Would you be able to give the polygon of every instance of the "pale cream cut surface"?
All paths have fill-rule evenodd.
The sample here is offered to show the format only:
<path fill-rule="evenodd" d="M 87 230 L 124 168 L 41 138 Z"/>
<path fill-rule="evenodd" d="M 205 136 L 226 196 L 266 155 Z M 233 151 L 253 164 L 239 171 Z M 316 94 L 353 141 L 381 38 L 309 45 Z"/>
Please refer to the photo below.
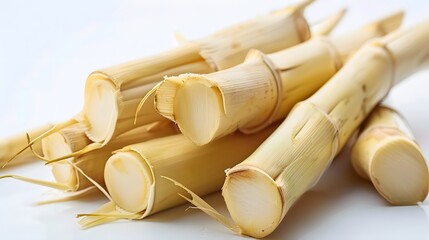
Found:
<path fill-rule="evenodd" d="M 75 169 L 70 164 L 66 162 L 68 159 L 63 162 L 59 162 L 52 165 L 52 172 L 54 177 L 57 182 L 70 186 L 71 189 L 77 185 L 77 181 Z M 50 157 L 59 156 L 63 156 L 72 152 L 70 147 L 62 135 L 58 133 L 55 133 L 43 140 L 42 143 L 46 145 L 50 145 L 49 149 L 45 147 L 44 155 Z"/>
<path fill-rule="evenodd" d="M 53 134 L 43 139 L 42 140 L 42 148 L 44 157 L 52 159 L 70 154 L 81 149 L 87 145 L 91 142 L 85 135 L 86 126 L 81 123 L 76 123 Z M 67 162 L 70 161 L 74 161 L 74 158 L 69 158 L 62 161 L 52 164 L 52 172 L 56 182 L 64 185 L 68 186 L 71 191 L 75 191 L 79 189 L 79 179 L 77 178 L 78 174 L 76 169 Z"/>
<path fill-rule="evenodd" d="M 208 142 L 214 136 L 210 136 L 206 139 L 201 139 L 205 135 L 201 136 L 202 129 L 215 129 L 219 127 L 221 117 L 219 113 L 222 112 L 220 102 L 221 100 L 216 92 L 217 87 L 212 87 L 212 89 L 203 81 L 193 81 L 184 84 L 184 87 L 178 89 L 175 97 L 182 100 L 180 103 L 176 103 L 175 109 L 177 109 L 176 119 L 177 119 L 176 123 L 180 126 L 195 132 L 191 132 L 188 136 L 193 142 Z M 203 120 L 199 117 L 203 113 L 207 118 Z M 216 106 L 218 109 L 207 108 L 206 106 Z M 195 139 L 191 138 L 195 136 Z"/>
<path fill-rule="evenodd" d="M 403 139 L 397 139 L 396 141 L 392 140 L 390 144 L 382 147 L 375 153 L 371 170 L 371 178 L 375 183 L 377 189 L 387 200 L 393 204 L 402 205 L 416 204 L 423 201 L 427 197 L 429 180 L 428 173 L 428 168 L 420 150 L 416 145 Z"/>
<path fill-rule="evenodd" d="M 420 148 L 416 143 L 407 124 L 398 113 L 391 109 L 383 106 L 378 106 L 373 111 L 362 128 L 361 133 L 353 148 L 352 155 L 352 160 L 353 166 L 358 173 L 366 179 L 371 181 L 379 193 L 390 203 L 396 205 L 403 205 L 416 204 L 423 201 L 427 196 L 429 188 L 429 170 L 425 159 Z"/>
<path fill-rule="evenodd" d="M 116 90 L 114 85 L 107 81 L 94 81 L 88 91 L 86 103 L 84 111 L 86 112 L 85 119 L 89 124 L 88 137 L 94 142 L 101 142 L 105 140 L 109 141 L 112 137 L 113 133 L 112 129 L 114 129 L 115 122 L 118 117 L 117 94 Z"/>
<path fill-rule="evenodd" d="M 240 176 L 243 180 L 239 184 L 235 184 L 235 178 L 227 178 L 225 185 L 229 186 L 221 193 L 227 202 L 231 199 L 241 199 L 241 201 L 231 201 L 231 203 L 228 207 L 229 212 L 234 222 L 241 226 L 242 234 L 257 237 L 263 237 L 265 232 L 272 232 L 276 226 L 272 222 L 276 222 L 281 220 L 282 204 L 282 199 L 279 193 L 276 182 L 270 178 L 265 176 L 265 173 L 256 168 L 242 172 L 237 168 L 235 174 Z M 265 208 L 261 208 L 261 206 L 266 206 Z M 260 219 L 257 221 L 254 219 Z"/>
<path fill-rule="evenodd" d="M 106 164 L 105 172 L 106 184 L 112 197 L 119 206 L 123 209 L 130 212 L 139 212 L 147 209 L 149 196 L 148 195 L 150 187 L 153 183 L 150 169 L 146 162 L 142 161 L 141 157 L 136 153 L 128 153 L 128 154 L 119 152 L 119 153 L 113 155 Z"/>

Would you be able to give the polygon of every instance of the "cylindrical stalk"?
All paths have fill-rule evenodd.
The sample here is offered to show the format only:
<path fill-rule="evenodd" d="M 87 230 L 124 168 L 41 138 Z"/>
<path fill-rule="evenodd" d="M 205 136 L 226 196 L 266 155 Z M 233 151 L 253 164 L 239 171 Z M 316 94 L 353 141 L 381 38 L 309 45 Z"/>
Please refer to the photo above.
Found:
<path fill-rule="evenodd" d="M 396 112 L 390 108 L 383 106 L 377 106 L 372 112 L 366 121 L 356 142 L 352 150 L 351 158 L 353 167 L 360 176 L 372 182 L 378 192 L 390 203 L 394 205 L 403 205 L 416 204 L 423 201 L 427 196 L 429 188 L 429 172 L 427 164 L 420 148 L 415 141 L 410 129 L 404 119 Z"/>
<path fill-rule="evenodd" d="M 224 171 L 245 159 L 274 131 L 278 123 L 258 133 L 251 135 L 245 135 L 240 132 L 204 146 L 197 146 L 182 135 L 177 135 L 156 139 L 142 143 L 128 146 L 118 151 L 107 161 L 105 171 L 105 179 L 107 187 L 115 204 L 121 209 L 131 214 L 140 213 L 142 218 L 160 211 L 182 204 L 187 201 L 180 197 L 177 193 L 185 194 L 184 190 L 176 187 L 163 177 L 175 179 L 193 188 L 198 194 L 205 195 L 220 190 L 225 176 Z"/>
<path fill-rule="evenodd" d="M 92 141 L 105 144 L 123 132 L 144 124 L 158 120 L 162 117 L 149 105 L 139 112 L 137 126 L 132 123 L 137 107 L 142 97 L 146 95 L 152 87 L 162 80 L 164 75 L 175 75 L 187 72 L 206 73 L 230 67 L 241 62 L 244 58 L 249 49 L 255 48 L 268 53 L 292 46 L 307 40 L 310 36 L 309 27 L 302 13 L 304 9 L 313 0 L 304 0 L 298 5 L 268 14 L 231 27 L 202 39 L 195 41 L 181 43 L 178 48 L 150 57 L 98 71 L 90 75 L 87 82 L 85 92 L 85 104 L 83 115 L 89 126 L 87 134 Z"/>
<path fill-rule="evenodd" d="M 156 91 L 155 105 L 160 114 L 177 123 L 182 133 L 199 146 L 238 130 L 247 133 L 258 131 L 274 121 L 284 118 L 296 103 L 309 97 L 334 75 L 341 67 L 346 58 L 371 38 L 382 36 L 398 28 L 404 14 L 400 12 L 365 26 L 351 33 L 330 39 L 322 37 L 318 37 L 296 46 L 268 55 L 250 53 L 244 63 L 228 69 L 208 74 L 183 74 L 176 77 L 166 78 Z"/>
<path fill-rule="evenodd" d="M 91 142 L 85 135 L 86 127 L 83 123 L 76 123 L 53 134 L 43 139 L 42 140 L 42 148 L 44 157 L 52 159 L 66 155 L 70 154 L 81 149 L 87 145 Z M 74 167 L 69 164 L 68 161 L 74 161 L 75 158 L 70 158 L 65 160 L 58 162 L 52 165 L 52 172 L 55 179 L 58 183 L 68 186 L 70 190 L 78 190 L 79 186 L 78 181 L 78 175 Z"/>
<path fill-rule="evenodd" d="M 264 237 L 274 231 L 292 205 L 307 191 L 316 183 L 352 134 L 364 120 L 370 112 L 386 95 L 394 84 L 418 70 L 427 66 L 429 55 L 429 21 L 427 20 L 407 30 L 396 32 L 367 45 L 357 52 L 346 65 L 333 78 L 311 97 L 297 105 L 279 127 L 250 157 L 227 172 L 227 178 L 223 187 L 223 193 L 229 212 L 244 234 L 256 237 Z"/>
<path fill-rule="evenodd" d="M 30 138 L 34 138 L 38 136 L 54 126 L 51 124 L 45 124 L 45 125 L 32 129 L 24 133 L 20 133 L 6 138 L 0 141 L 0 167 L 4 165 L 8 161 L 18 152 L 22 149 L 26 147 L 28 143 L 28 140 L 26 135 L 27 133 Z M 27 149 L 18 156 L 16 160 L 17 163 L 24 160 L 28 159 L 33 156 L 31 149 Z M 35 143 L 32 147 L 35 152 L 41 153 L 42 147 L 40 143 Z"/>
<path fill-rule="evenodd" d="M 68 191 L 76 191 L 84 189 L 93 185 L 86 177 L 89 177 L 100 185 L 104 185 L 104 169 L 106 161 L 112 154 L 112 152 L 128 145 L 170 135 L 176 134 L 177 131 L 173 124 L 165 123 L 155 129 L 148 125 L 137 128 L 123 134 L 102 148 L 90 152 L 82 155 L 57 162 L 52 165 L 52 172 L 55 178 L 56 182 L 68 186 Z M 54 158 L 58 156 L 62 156 L 81 149 L 88 144 L 89 140 L 83 141 L 86 128 L 80 122 L 62 130 L 47 137 L 42 140 L 44 156 L 50 158 Z M 86 176 L 82 175 L 75 167 L 77 167 L 84 172 Z M 74 164 L 73 167 L 70 162 Z"/>
<path fill-rule="evenodd" d="M 146 101 L 153 102 L 153 95 L 149 94 L 154 86 L 160 82 L 165 75 L 174 75 L 186 72 L 204 73 L 230 66 L 242 60 L 249 49 L 256 48 L 269 52 L 295 45 L 310 38 L 309 28 L 303 15 L 303 10 L 314 0 L 303 0 L 297 5 L 239 24 L 197 41 L 182 41 L 180 46 L 175 49 L 156 55 L 94 72 L 89 76 L 86 84 L 84 110 L 71 120 L 55 128 L 60 129 L 76 122 L 83 122 L 88 127 L 86 134 L 93 142 L 79 151 L 71 154 L 53 159 L 44 159 L 53 162 L 75 156 L 100 148 L 121 134 L 139 126 L 160 120 L 161 116 L 156 112 L 150 104 L 145 104 L 136 117 L 135 112 L 142 96 L 150 96 Z M 339 21 L 344 13 L 341 12 L 329 17 L 321 23 L 322 27 L 316 29 L 316 35 L 324 35 L 329 33 Z M 43 138 L 57 130 L 53 130 L 34 141 Z M 138 121 L 134 122 L 135 117 Z"/>

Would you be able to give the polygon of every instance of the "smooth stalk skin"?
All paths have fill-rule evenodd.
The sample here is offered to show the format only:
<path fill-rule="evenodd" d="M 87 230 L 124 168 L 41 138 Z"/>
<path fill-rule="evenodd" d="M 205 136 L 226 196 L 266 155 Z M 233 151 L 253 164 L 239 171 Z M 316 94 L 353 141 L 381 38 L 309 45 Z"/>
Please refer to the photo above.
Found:
<path fill-rule="evenodd" d="M 185 74 L 166 78 L 157 89 L 155 97 L 155 107 L 161 115 L 177 123 L 182 133 L 198 145 L 203 145 L 238 130 L 245 133 L 251 133 L 256 132 L 264 128 L 274 121 L 284 118 L 296 103 L 309 97 L 328 81 L 342 66 L 348 57 L 370 39 L 382 36 L 398 28 L 402 22 L 403 12 L 399 12 L 364 26 L 348 34 L 333 38 L 317 37 L 296 46 L 274 53 L 266 55 L 253 51 L 247 57 L 244 63 L 228 69 L 208 74 Z"/>
<path fill-rule="evenodd" d="M 224 180 L 226 169 L 231 167 L 245 159 L 274 131 L 278 124 L 274 124 L 263 131 L 252 135 L 245 135 L 241 133 L 234 134 L 212 143 L 204 146 L 197 146 L 181 134 L 157 139 L 134 145 L 128 146 L 116 152 L 106 163 L 105 176 L 106 185 L 113 201 L 122 212 L 127 212 L 132 216 L 139 214 L 136 218 L 140 219 L 160 211 L 185 203 L 184 199 L 177 194 L 185 194 L 185 191 L 175 186 L 163 177 L 175 179 L 191 187 L 200 195 L 205 195 L 220 190 Z M 129 219 L 129 215 L 122 217 Z M 96 221 L 98 217 L 91 217 Z M 84 222 L 90 222 L 87 218 Z"/>
<path fill-rule="evenodd" d="M 428 166 L 420 148 L 415 141 L 410 129 L 405 121 L 397 112 L 390 108 L 378 105 L 372 112 L 366 121 L 356 142 L 353 147 L 351 158 L 353 167 L 360 176 L 372 182 L 378 192 L 390 203 L 394 205 L 407 205 L 416 204 L 423 201 L 427 196 L 429 188 L 429 171 Z"/>
<path fill-rule="evenodd" d="M 358 51 L 338 73 L 310 98 L 298 104 L 291 112 L 286 119 L 268 139 L 246 160 L 227 171 L 227 176 L 222 192 L 228 209 L 233 219 L 243 234 L 258 238 L 267 236 L 274 231 L 292 205 L 307 191 L 316 183 L 352 134 L 380 101 L 387 95 L 391 87 L 416 71 L 429 67 L 429 19 L 406 30 L 397 31 L 367 45 Z"/>
<path fill-rule="evenodd" d="M 131 144 L 142 142 L 175 134 L 177 134 L 177 130 L 173 124 L 164 121 L 158 126 L 150 125 L 142 126 L 125 133 L 112 141 L 104 147 L 79 156 L 63 160 L 52 164 L 52 172 L 55 178 L 56 182 L 64 185 L 68 187 L 68 191 L 80 191 L 94 185 L 88 178 L 104 186 L 104 170 L 106 162 L 112 155 L 112 152 Z M 81 149 L 89 143 L 87 142 L 82 142 L 83 137 L 80 135 L 85 135 L 86 128 L 80 122 L 53 134 L 42 140 L 44 156 L 51 158 L 59 157 Z M 81 170 L 86 176 L 82 175 Z"/>
<path fill-rule="evenodd" d="M 46 124 L 39 127 L 30 130 L 26 132 L 17 134 L 0 140 L 0 166 L 2 166 L 16 154 L 16 153 L 28 145 L 28 140 L 26 134 L 29 134 L 30 139 L 36 137 L 52 128 L 54 126 L 51 124 Z M 33 155 L 31 150 L 27 149 L 19 155 L 19 157 L 15 160 L 18 162 L 31 158 Z M 36 143 L 33 147 L 34 151 L 41 153 L 42 147 L 40 143 Z"/>
<path fill-rule="evenodd" d="M 303 10 L 314 0 L 304 0 L 294 6 L 270 13 L 228 28 L 196 41 L 182 41 L 178 48 L 153 56 L 101 70 L 91 74 L 86 82 L 83 118 L 88 124 L 87 136 L 93 141 L 103 145 L 120 134 L 137 126 L 146 124 L 163 118 L 150 105 L 146 105 L 139 111 L 137 125 L 133 123 L 136 109 L 142 97 L 146 95 L 166 75 L 175 75 L 187 72 L 206 73 L 230 67 L 241 62 L 245 57 L 249 49 L 255 48 L 268 53 L 292 46 L 307 40 L 310 36 L 309 27 L 303 15 Z M 153 101 L 152 95 L 147 101 Z"/>

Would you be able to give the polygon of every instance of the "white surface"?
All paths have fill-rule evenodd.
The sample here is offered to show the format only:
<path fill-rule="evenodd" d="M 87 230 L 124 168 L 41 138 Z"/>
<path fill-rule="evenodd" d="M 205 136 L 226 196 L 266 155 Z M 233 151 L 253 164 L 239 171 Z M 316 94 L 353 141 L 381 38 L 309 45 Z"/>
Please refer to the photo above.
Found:
<path fill-rule="evenodd" d="M 0 138 L 43 123 L 64 120 L 78 112 L 83 103 L 83 88 L 86 76 L 93 70 L 154 53 L 173 47 L 175 43 L 172 33 L 179 31 L 191 39 L 205 35 L 223 27 L 287 5 L 288 1 L 265 0 L 251 1 L 166 1 L 61 1 L 0 1 L 0 110 Z M 288 214 L 278 229 L 270 238 L 297 239 L 429 239 L 429 206 L 389 207 L 368 182 L 362 181 L 349 167 L 347 150 L 336 161 L 314 189 L 303 197 Z M 200 239 L 239 238 L 199 211 L 192 210 L 184 212 L 187 206 L 181 206 L 138 222 L 121 221 L 87 230 L 79 230 L 74 214 L 90 212 L 106 201 L 102 196 L 91 196 L 80 201 L 41 206 L 32 206 L 36 199 L 41 199 L 46 189 L 11 180 L 0 180 L 0 225 L 1 239 L 183 239 L 193 238 Z M 360 1 L 320 0 L 307 11 L 311 23 L 344 6 L 350 6 L 350 11 L 335 33 L 340 33 L 401 8 L 408 9 L 405 26 L 429 16 L 429 2 L 421 0 L 404 1 Z M 426 156 L 429 157 L 429 94 L 429 72 L 424 72 L 416 75 L 395 88 L 388 99 L 408 120 Z M 37 162 L 30 165 L 0 170 L 0 174 L 12 173 L 47 179 L 51 178 L 49 171 Z M 218 207 L 222 208 L 222 198 L 218 194 L 205 198 Z"/>

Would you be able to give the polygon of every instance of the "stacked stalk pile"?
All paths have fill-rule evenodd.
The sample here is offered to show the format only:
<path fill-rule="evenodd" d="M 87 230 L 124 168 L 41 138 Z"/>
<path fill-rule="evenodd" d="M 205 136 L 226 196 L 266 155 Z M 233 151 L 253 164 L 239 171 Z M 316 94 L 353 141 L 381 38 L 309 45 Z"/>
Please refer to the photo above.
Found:
<path fill-rule="evenodd" d="M 180 191 L 164 177 L 174 178 L 193 188 L 198 194 L 203 195 L 219 191 L 225 178 L 225 170 L 241 162 L 247 157 L 275 130 L 278 124 L 274 124 L 266 129 L 250 136 L 239 133 L 225 137 L 215 142 L 199 147 L 182 135 L 175 135 L 127 146 L 119 150 L 107 161 L 104 173 L 105 181 L 112 201 L 104 205 L 92 214 L 81 214 L 86 217 L 79 222 L 85 228 L 122 218 L 129 219 L 141 219 L 158 212 L 182 204 L 187 201 L 176 194 L 186 194 L 185 190 Z"/>
<path fill-rule="evenodd" d="M 171 124 L 164 122 L 160 126 L 148 125 L 139 127 L 128 132 L 111 141 L 104 147 L 84 154 L 77 157 L 74 157 L 61 161 L 52 164 L 52 172 L 55 179 L 55 182 L 41 180 L 14 175 L 8 175 L 0 177 L 2 178 L 13 178 L 31 183 L 69 192 L 76 192 L 71 195 L 64 195 L 65 199 L 67 196 L 80 197 L 79 193 L 85 194 L 87 190 L 95 185 L 100 186 L 104 186 L 104 170 L 106 162 L 112 154 L 112 152 L 116 150 L 134 143 L 142 142 L 171 135 L 177 134 L 176 128 Z M 55 158 L 53 157 L 62 156 L 81 149 L 90 141 L 84 137 L 85 128 L 80 122 L 69 127 L 63 129 L 47 137 L 42 140 L 43 152 L 45 156 Z"/>
<path fill-rule="evenodd" d="M 302 44 L 274 53 L 266 55 L 255 51 L 249 54 L 245 62 L 232 68 L 208 74 L 183 74 L 176 77 L 167 77 L 156 90 L 155 106 L 161 115 L 177 123 L 182 133 L 198 145 L 202 145 L 238 130 L 247 133 L 252 133 L 260 130 L 277 120 L 283 119 L 296 103 L 309 97 L 334 75 L 342 66 L 346 59 L 366 42 L 372 38 L 383 36 L 399 27 L 404 13 L 400 12 L 365 26 L 348 34 L 333 38 L 321 37 L 316 37 Z"/>
<path fill-rule="evenodd" d="M 364 46 L 351 59 L 333 78 L 312 96 L 308 99 L 296 105 L 286 119 L 272 135 L 245 161 L 228 170 L 222 193 L 234 223 L 232 224 L 220 218 L 218 214 L 208 209 L 207 205 L 194 195 L 190 201 L 228 227 L 235 230 L 239 233 L 255 237 L 265 237 L 275 230 L 293 204 L 316 183 L 352 134 L 359 126 L 372 110 L 387 94 L 394 85 L 415 72 L 429 67 L 429 19 L 404 31 L 398 31 Z"/>
<path fill-rule="evenodd" d="M 87 127 L 85 134 L 92 142 L 76 152 L 53 159 L 43 158 L 47 161 L 57 161 L 80 155 L 105 146 L 108 142 L 131 129 L 164 119 L 149 105 L 144 105 L 137 115 L 138 121 L 134 122 L 137 107 L 142 97 L 148 94 L 151 89 L 162 80 L 164 75 L 175 75 L 187 72 L 207 73 L 234 66 L 242 61 L 250 49 L 258 49 L 263 52 L 270 53 L 296 45 L 309 39 L 311 35 L 309 26 L 303 15 L 304 10 L 313 0 L 303 0 L 297 5 L 267 14 L 223 30 L 196 41 L 181 41 L 179 47 L 160 54 L 93 72 L 88 78 L 85 87 L 85 98 L 83 111 L 68 121 L 58 125 L 50 131 L 33 140 L 31 144 L 63 128 L 79 122 L 83 123 Z M 332 17 L 327 24 L 335 25 L 342 15 L 342 11 Z M 329 31 L 333 29 L 326 26 L 321 26 L 322 31 Z M 148 100 L 154 100 L 151 95 Z"/>
<path fill-rule="evenodd" d="M 386 107 L 377 106 L 393 86 L 415 72 L 429 67 L 429 20 L 403 31 L 395 31 L 402 22 L 403 12 L 397 13 L 367 25 L 351 33 L 331 38 L 320 36 L 330 32 L 343 15 L 343 10 L 316 27 L 313 35 L 302 12 L 313 0 L 303 0 L 297 5 L 256 18 L 195 41 L 182 41 L 178 47 L 160 54 L 93 72 L 88 77 L 85 88 L 85 100 L 83 110 L 70 120 L 54 126 L 44 126 L 0 143 L 0 164 L 7 164 L 17 151 L 21 159 L 32 153 L 52 166 L 53 182 L 12 175 L 0 176 L 0 178 L 13 178 L 69 192 L 77 196 L 98 187 L 110 200 L 93 213 L 81 215 L 80 225 L 86 228 L 119 219 L 140 219 L 189 201 L 236 233 L 257 237 L 265 237 L 274 231 L 297 200 L 315 184 L 357 128 L 367 119 L 352 152 L 352 163 L 358 174 L 372 182 L 379 193 L 393 205 L 416 204 L 425 198 L 429 190 L 429 169 L 420 149 L 414 141 L 409 129 L 397 113 Z M 221 190 L 232 221 L 226 218 L 198 197 Z M 412 172 L 412 177 L 401 176 L 400 171 Z M 173 123 L 177 123 L 183 135 L 178 133 Z M 286 117 L 283 123 L 273 123 Z M 153 101 L 155 106 L 143 103 Z M 173 75 L 162 80 L 164 75 Z"/>
<path fill-rule="evenodd" d="M 223 170 L 229 168 L 245 159 L 260 144 L 262 139 L 260 134 L 254 135 L 249 135 L 247 139 L 241 134 L 236 133 L 206 146 L 200 147 L 195 146 L 183 136 L 163 138 L 127 147 L 115 154 L 107 163 L 105 174 L 105 181 L 114 204 L 109 203 L 82 221 L 82 225 L 86 227 L 105 222 L 119 217 L 137 219 L 178 204 L 183 203 L 183 199 L 179 201 L 172 188 L 165 187 L 166 181 L 159 178 L 163 176 L 185 182 L 188 187 L 194 187 L 198 193 L 204 195 L 219 190 L 222 184 L 218 180 L 223 178 Z M 321 50 L 303 57 L 302 63 L 310 66 L 317 62 L 333 62 L 334 67 L 327 69 L 326 77 L 320 82 L 315 81 L 313 88 L 317 88 L 333 74 L 337 61 L 341 61 L 341 57 L 347 56 L 370 38 L 382 35 L 398 27 L 402 19 L 402 13 L 398 13 L 364 27 L 352 33 L 338 38 L 343 42 L 339 51 L 332 51 L 332 45 L 325 39 L 315 39 L 304 45 L 305 52 L 312 52 L 316 46 L 320 46 Z M 261 70 L 255 66 L 261 65 L 266 68 L 266 62 L 256 60 L 256 64 L 251 64 L 244 67 L 242 65 L 217 73 L 228 72 L 239 70 L 231 76 L 240 76 L 250 69 Z M 271 57 L 278 62 L 288 59 L 291 55 L 284 55 L 280 54 Z M 269 70 L 262 68 L 262 72 L 272 76 Z M 264 81 L 264 77 L 255 79 L 255 82 Z M 160 153 L 162 149 L 169 149 L 168 153 Z M 308 76 L 303 85 L 311 82 Z M 210 178 L 202 180 L 202 176 L 210 175 Z M 256 75 L 268 76 L 262 74 L 255 74 L 251 72 L 250 76 Z M 320 70 L 315 73 L 312 77 L 324 71 Z M 301 69 L 294 76 L 305 71 Z M 185 108 L 190 106 L 181 102 Z M 195 98 L 194 101 L 203 100 L 200 98 Z M 322 70 L 326 65 L 320 65 Z M 355 39 L 360 36 L 359 42 Z M 158 185 L 154 184 L 156 178 Z M 192 89 L 196 92 L 200 89 Z M 235 151 L 238 147 L 241 151 Z M 244 82 L 240 81 L 238 86 Z M 155 210 L 152 211 L 152 204 Z M 232 158 L 231 153 L 235 153 Z M 350 42 L 349 46 L 346 41 Z"/>
<path fill-rule="evenodd" d="M 2 176 L 13 178 L 66 191 L 78 191 L 85 190 L 93 184 L 104 184 L 103 172 L 105 163 L 112 152 L 127 145 L 165 136 L 176 132 L 171 126 L 153 131 L 153 125 L 160 125 L 162 118 L 149 108 L 142 109 L 143 115 L 150 114 L 137 124 L 133 124 L 134 114 L 139 98 L 144 96 L 165 74 L 176 74 L 185 71 L 208 72 L 230 66 L 243 59 L 248 49 L 256 47 L 264 51 L 269 52 L 295 45 L 310 38 L 309 27 L 303 15 L 304 8 L 310 4 L 312 0 L 305 0 L 295 6 L 274 12 L 237 25 L 196 41 L 182 41 L 182 45 L 173 50 L 151 57 L 123 64 L 92 73 L 87 80 L 85 106 L 83 112 L 67 122 L 57 125 L 48 131 L 47 127 L 30 134 L 29 138 L 39 137 L 31 142 L 33 152 L 40 158 L 53 164 L 52 170 L 56 183 L 13 175 Z M 315 26 L 315 35 L 321 35 L 328 34 L 344 15 L 344 11 L 340 11 Z M 24 149 L 28 139 L 23 135 L 16 139 L 20 143 L 10 142 L 12 148 L 6 149 L 8 155 L 4 158 L 4 162 L 20 149 Z M 115 132 L 114 137 L 110 136 L 103 141 L 94 136 L 105 130 Z M 131 130 L 147 123 L 152 123 L 150 132 L 144 126 L 139 130 Z M 110 117 L 112 111 L 122 116 L 115 120 Z M 32 153 L 27 149 L 18 156 L 21 158 Z M 229 43 L 239 44 L 234 47 Z M 115 84 L 115 89 L 109 88 Z M 42 139 L 42 145 L 37 141 Z M 41 154 L 43 144 L 43 157 Z"/>

